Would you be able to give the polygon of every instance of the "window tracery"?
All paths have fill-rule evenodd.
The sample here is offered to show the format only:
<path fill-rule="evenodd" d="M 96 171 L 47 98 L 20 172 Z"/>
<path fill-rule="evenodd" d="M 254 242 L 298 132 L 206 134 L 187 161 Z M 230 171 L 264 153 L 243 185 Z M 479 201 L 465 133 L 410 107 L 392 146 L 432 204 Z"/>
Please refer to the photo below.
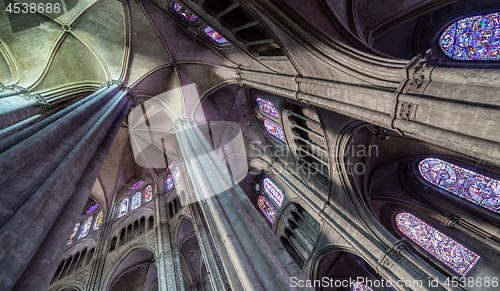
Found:
<path fill-rule="evenodd" d="M 122 201 L 120 205 L 120 210 L 119 217 L 121 217 L 125 215 L 128 211 L 128 205 L 129 199 L 127 198 L 123 200 Z"/>
<path fill-rule="evenodd" d="M 283 200 L 284 196 L 281 190 L 268 178 L 264 178 L 263 182 L 264 190 L 272 200 L 276 203 L 278 207 L 281 207 Z"/>
<path fill-rule="evenodd" d="M 262 98 L 258 97 L 256 97 L 256 100 L 260 109 L 264 112 L 276 118 L 279 118 L 277 111 L 273 103 L 272 102 Z"/>
<path fill-rule="evenodd" d="M 72 243 L 78 231 L 80 224 L 81 223 L 77 223 L 74 228 L 73 231 L 73 232 L 70 237 L 67 244 L 68 245 Z"/>
<path fill-rule="evenodd" d="M 424 179 L 430 183 L 455 195 L 496 213 L 500 213 L 500 181 L 491 178 L 436 158 L 426 158 L 419 163 L 419 172 Z"/>
<path fill-rule="evenodd" d="M 141 204 L 141 192 L 137 192 L 133 195 L 132 199 L 131 210 L 132 211 L 138 208 Z"/>
<path fill-rule="evenodd" d="M 99 229 L 102 223 L 103 219 L 103 213 L 102 211 L 97 215 L 94 226 L 93 231 L 95 231 Z"/>
<path fill-rule="evenodd" d="M 402 212 L 396 215 L 395 219 L 398 229 L 406 236 L 429 253 L 459 274 L 465 276 L 477 262 L 479 260 L 480 256 L 465 247 L 429 225 L 411 214 Z"/>
<path fill-rule="evenodd" d="M 442 34 L 439 39 L 439 45 L 442 51 L 449 57 L 455 60 L 464 61 L 479 60 L 496 61 L 500 60 L 500 12 L 468 17 L 459 20 L 450 25 Z"/>
<path fill-rule="evenodd" d="M 180 4 L 174 1 L 173 8 L 177 13 L 178 14 L 186 20 L 193 22 L 197 20 L 197 16 L 186 8 L 184 7 Z"/>
<path fill-rule="evenodd" d="M 225 38 L 212 28 L 208 26 L 203 29 L 204 33 L 214 41 L 220 44 L 224 44 L 229 42 L 225 39 Z"/>
<path fill-rule="evenodd" d="M 270 223 L 272 225 L 274 222 L 277 216 L 277 213 L 273 206 L 269 203 L 265 197 L 261 196 L 259 196 L 258 201 L 257 203 L 259 208 L 264 215 Z"/>
<path fill-rule="evenodd" d="M 132 190 L 134 190 L 140 187 L 144 182 L 145 181 L 140 180 L 142 181 L 139 181 L 132 186 L 131 189 Z"/>
<path fill-rule="evenodd" d="M 94 217 L 90 216 L 85 221 L 80 234 L 78 238 L 79 239 L 80 239 L 86 236 L 88 233 L 90 229 L 92 222 L 93 218 Z"/>
<path fill-rule="evenodd" d="M 283 130 L 279 125 L 267 119 L 264 119 L 264 126 L 267 132 L 274 137 L 280 141 L 286 144 L 286 142 Z"/>

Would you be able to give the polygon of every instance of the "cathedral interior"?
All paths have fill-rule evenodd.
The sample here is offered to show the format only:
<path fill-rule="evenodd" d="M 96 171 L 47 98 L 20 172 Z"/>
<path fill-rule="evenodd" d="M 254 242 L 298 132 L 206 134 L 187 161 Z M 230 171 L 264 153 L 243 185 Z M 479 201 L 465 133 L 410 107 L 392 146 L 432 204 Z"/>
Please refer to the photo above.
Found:
<path fill-rule="evenodd" d="M 315 290 L 322 291 L 463 290 L 500 290 L 500 1 L 494 0 L 56 0 L 3 0 L 0 9 L 0 290 L 101 291 Z"/>

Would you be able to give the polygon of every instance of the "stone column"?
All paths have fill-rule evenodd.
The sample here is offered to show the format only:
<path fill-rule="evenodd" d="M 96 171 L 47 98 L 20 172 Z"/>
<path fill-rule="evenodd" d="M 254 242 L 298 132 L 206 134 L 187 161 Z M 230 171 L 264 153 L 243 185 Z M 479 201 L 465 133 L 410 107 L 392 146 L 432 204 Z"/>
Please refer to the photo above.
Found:
<path fill-rule="evenodd" d="M 5 140 L 0 143 L 0 184 L 3 189 L 16 189 L 2 193 L 3 198 L 0 202 L 0 244 L 2 248 L 0 252 L 0 290 L 45 290 L 55 269 L 66 244 L 64 237 L 67 237 L 87 199 L 95 179 L 115 135 L 130 105 L 126 91 L 117 83 L 108 84 L 96 94 L 90 96 Z"/>
<path fill-rule="evenodd" d="M 156 259 L 158 271 L 158 285 L 160 291 L 185 291 L 184 288 L 179 256 L 179 250 L 172 247 L 172 239 L 177 239 L 171 237 L 171 232 L 169 228 L 167 211 L 164 192 L 160 195 L 155 195 L 155 225 L 157 237 L 157 250 Z"/>
<path fill-rule="evenodd" d="M 178 120 L 175 124 L 175 131 L 184 160 L 198 200 L 200 204 L 209 229 L 227 274 L 230 285 L 233 290 L 291 290 L 291 276 L 301 280 L 307 279 L 263 220 L 239 186 L 235 183 L 226 167 L 215 153 L 201 131 L 192 120 Z M 311 290 L 305 287 L 296 289 Z"/>

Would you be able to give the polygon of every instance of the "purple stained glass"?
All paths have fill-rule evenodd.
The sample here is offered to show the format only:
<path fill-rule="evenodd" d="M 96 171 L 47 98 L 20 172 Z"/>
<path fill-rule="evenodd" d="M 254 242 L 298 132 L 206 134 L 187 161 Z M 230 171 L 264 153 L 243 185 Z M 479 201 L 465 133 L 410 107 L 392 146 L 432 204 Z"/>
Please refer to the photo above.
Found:
<path fill-rule="evenodd" d="M 211 38 L 211 39 L 220 44 L 228 43 L 228 41 L 221 35 L 212 28 L 211 27 L 208 27 L 204 28 L 204 30 L 205 34 Z"/>
<path fill-rule="evenodd" d="M 442 34 L 439 39 L 439 45 L 443 52 L 449 57 L 453 59 L 462 61 L 479 60 L 484 60 L 495 61 L 500 60 L 500 12 L 464 18 L 457 21 L 450 25 Z"/>
<path fill-rule="evenodd" d="M 150 185 L 145 188 L 145 203 L 146 203 L 152 200 L 152 185 Z"/>
<path fill-rule="evenodd" d="M 133 195 L 132 199 L 131 210 L 134 210 L 141 206 L 141 192 L 137 192 Z"/>
<path fill-rule="evenodd" d="M 167 172 L 168 170 L 172 170 L 170 169 L 174 166 L 174 162 L 171 162 L 167 168 Z"/>
<path fill-rule="evenodd" d="M 103 219 L 103 212 L 101 211 L 96 218 L 94 226 L 93 231 L 95 231 L 99 229 L 102 223 Z"/>
<path fill-rule="evenodd" d="M 141 180 L 141 181 L 138 182 L 134 184 L 131 188 L 131 190 L 134 190 L 141 186 L 141 185 L 145 182 Z"/>
<path fill-rule="evenodd" d="M 127 213 L 128 209 L 128 205 L 129 199 L 127 198 L 125 199 L 121 202 L 120 208 L 120 212 L 119 217 L 121 217 L 125 215 Z"/>
<path fill-rule="evenodd" d="M 166 179 L 167 188 L 167 192 L 168 191 L 172 189 L 174 185 L 172 176 L 173 175 L 169 174 Z"/>
<path fill-rule="evenodd" d="M 77 223 L 74 228 L 72 233 L 68 241 L 67 245 L 71 244 L 73 241 L 76 235 L 80 225 L 80 223 Z"/>
<path fill-rule="evenodd" d="M 397 226 L 402 233 L 432 255 L 462 276 L 465 276 L 476 263 L 479 260 L 480 256 L 469 250 L 465 247 L 411 214 L 407 213 L 398 213 L 395 218 Z"/>
<path fill-rule="evenodd" d="M 100 206 L 96 203 L 97 204 L 95 204 L 88 208 L 88 211 L 87 209 L 86 214 L 88 214 L 92 212 Z"/>
<path fill-rule="evenodd" d="M 174 171 L 175 183 L 176 184 L 180 182 L 180 172 L 179 168 L 176 167 Z"/>
<path fill-rule="evenodd" d="M 277 111 L 273 103 L 265 99 L 258 97 L 257 96 L 256 100 L 260 109 L 266 113 L 274 117 L 279 118 Z"/>
<path fill-rule="evenodd" d="M 258 199 L 258 206 L 261 211 L 271 224 L 271 226 L 274 222 L 277 216 L 277 212 L 276 211 L 268 201 L 262 196 L 261 195 Z"/>
<path fill-rule="evenodd" d="M 196 21 L 197 17 L 196 15 L 189 11 L 189 10 L 178 3 L 176 2 L 174 2 L 173 9 L 181 16 L 185 19 L 192 22 Z"/>
<path fill-rule="evenodd" d="M 93 217 L 91 216 L 87 218 L 86 221 L 85 221 L 80 234 L 78 238 L 79 239 L 80 239 L 86 236 L 88 233 L 92 224 Z"/>
<path fill-rule="evenodd" d="M 374 290 L 370 287 L 369 287 L 362 283 L 357 282 L 353 282 L 355 283 L 352 286 L 352 291 L 372 291 Z"/>
<path fill-rule="evenodd" d="M 265 119 L 264 122 L 264 124 L 266 131 L 274 137 L 281 141 L 281 142 L 286 143 L 286 142 L 283 130 L 282 129 L 279 125 L 267 119 Z"/>
<path fill-rule="evenodd" d="M 498 213 L 500 212 L 500 181 L 488 177 L 447 162 L 436 158 L 426 158 L 419 163 L 419 172 L 425 180 L 440 188 L 448 191 L 456 195 L 491 211 Z"/>
<path fill-rule="evenodd" d="M 266 178 L 263 181 L 264 190 L 273 200 L 278 206 L 279 207 L 281 207 L 283 201 L 283 197 L 284 197 L 282 192 L 270 179 Z"/>

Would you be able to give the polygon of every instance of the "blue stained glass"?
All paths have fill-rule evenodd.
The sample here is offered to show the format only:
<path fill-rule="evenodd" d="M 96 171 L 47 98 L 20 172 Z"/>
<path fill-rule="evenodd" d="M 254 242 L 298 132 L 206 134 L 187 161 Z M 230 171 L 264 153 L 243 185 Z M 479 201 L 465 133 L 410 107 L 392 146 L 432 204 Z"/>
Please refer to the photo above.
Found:
<path fill-rule="evenodd" d="M 77 223 L 74 228 L 72 233 L 68 241 L 67 245 L 71 244 L 73 241 L 76 235 L 80 225 L 80 223 Z"/>
<path fill-rule="evenodd" d="M 496 213 L 500 213 L 500 181 L 491 178 L 466 169 L 436 158 L 426 158 L 419 163 L 419 172 L 425 180 L 438 187 L 454 194 L 471 202 Z"/>
<path fill-rule="evenodd" d="M 268 195 L 268 196 L 272 198 L 274 202 L 279 206 L 277 207 L 281 207 L 283 200 L 284 197 L 282 191 L 272 182 L 267 178 L 266 177 L 263 181 L 264 190 Z"/>
<path fill-rule="evenodd" d="M 256 183 L 255 187 L 255 191 L 259 191 L 260 190 L 260 186 L 259 183 Z"/>
<path fill-rule="evenodd" d="M 352 286 L 352 291 L 372 291 L 374 290 L 370 287 L 369 287 L 362 283 L 357 282 L 353 282 L 355 283 Z"/>
<path fill-rule="evenodd" d="M 274 137 L 281 141 L 281 142 L 286 143 L 286 142 L 283 130 L 282 129 L 279 125 L 267 119 L 265 119 L 264 122 L 264 124 L 266 131 Z"/>
<path fill-rule="evenodd" d="M 457 21 L 450 25 L 442 34 L 439 39 L 439 45 L 443 52 L 449 57 L 453 59 L 462 61 L 479 60 L 486 60 L 495 61 L 500 60 L 500 12 L 464 18 Z"/>
<path fill-rule="evenodd" d="M 95 204 L 90 207 L 89 208 L 86 212 L 86 214 L 88 214 L 92 212 L 100 206 L 96 203 L 97 204 Z"/>
<path fill-rule="evenodd" d="M 141 206 L 141 192 L 137 192 L 133 195 L 132 200 L 131 210 L 134 210 Z"/>
<path fill-rule="evenodd" d="M 168 191 L 172 189 L 174 185 L 172 176 L 173 175 L 169 174 L 166 179 L 167 188 L 167 192 Z"/>
<path fill-rule="evenodd" d="M 87 218 L 86 221 L 85 221 L 80 234 L 78 238 L 79 239 L 80 239 L 86 236 L 88 233 L 90 229 L 92 223 L 93 217 L 91 216 Z"/>
<path fill-rule="evenodd" d="M 173 9 L 181 16 L 185 19 L 192 22 L 196 21 L 197 17 L 196 15 L 189 11 L 189 10 L 178 3 L 176 2 L 174 2 Z"/>
<path fill-rule="evenodd" d="M 277 216 L 277 212 L 276 211 L 268 201 L 262 196 L 261 195 L 258 199 L 258 206 L 261 211 L 271 224 L 271 226 L 274 222 Z"/>
<path fill-rule="evenodd" d="M 257 96 L 256 100 L 260 109 L 266 113 L 274 117 L 279 118 L 277 111 L 273 103 L 265 99 L 258 97 Z"/>
<path fill-rule="evenodd" d="M 140 181 L 136 183 L 131 187 L 131 190 L 134 190 L 141 186 L 144 182 L 145 181 Z"/>
<path fill-rule="evenodd" d="M 180 172 L 179 168 L 176 167 L 174 171 L 175 183 L 176 184 L 180 182 Z"/>
<path fill-rule="evenodd" d="M 204 28 L 204 30 L 205 34 L 211 38 L 211 39 L 220 44 L 228 43 L 228 41 L 221 35 L 212 28 L 211 27 L 208 27 Z"/>
<path fill-rule="evenodd" d="M 120 208 L 120 212 L 119 217 L 121 217 L 125 215 L 128 211 L 128 205 L 129 199 L 128 198 L 124 199 L 121 203 Z"/>
<path fill-rule="evenodd" d="M 395 218 L 397 226 L 402 233 L 439 260 L 444 263 L 460 275 L 465 276 L 476 263 L 479 260 L 480 256 L 469 250 L 465 247 L 411 214 L 407 213 L 398 213 Z"/>

